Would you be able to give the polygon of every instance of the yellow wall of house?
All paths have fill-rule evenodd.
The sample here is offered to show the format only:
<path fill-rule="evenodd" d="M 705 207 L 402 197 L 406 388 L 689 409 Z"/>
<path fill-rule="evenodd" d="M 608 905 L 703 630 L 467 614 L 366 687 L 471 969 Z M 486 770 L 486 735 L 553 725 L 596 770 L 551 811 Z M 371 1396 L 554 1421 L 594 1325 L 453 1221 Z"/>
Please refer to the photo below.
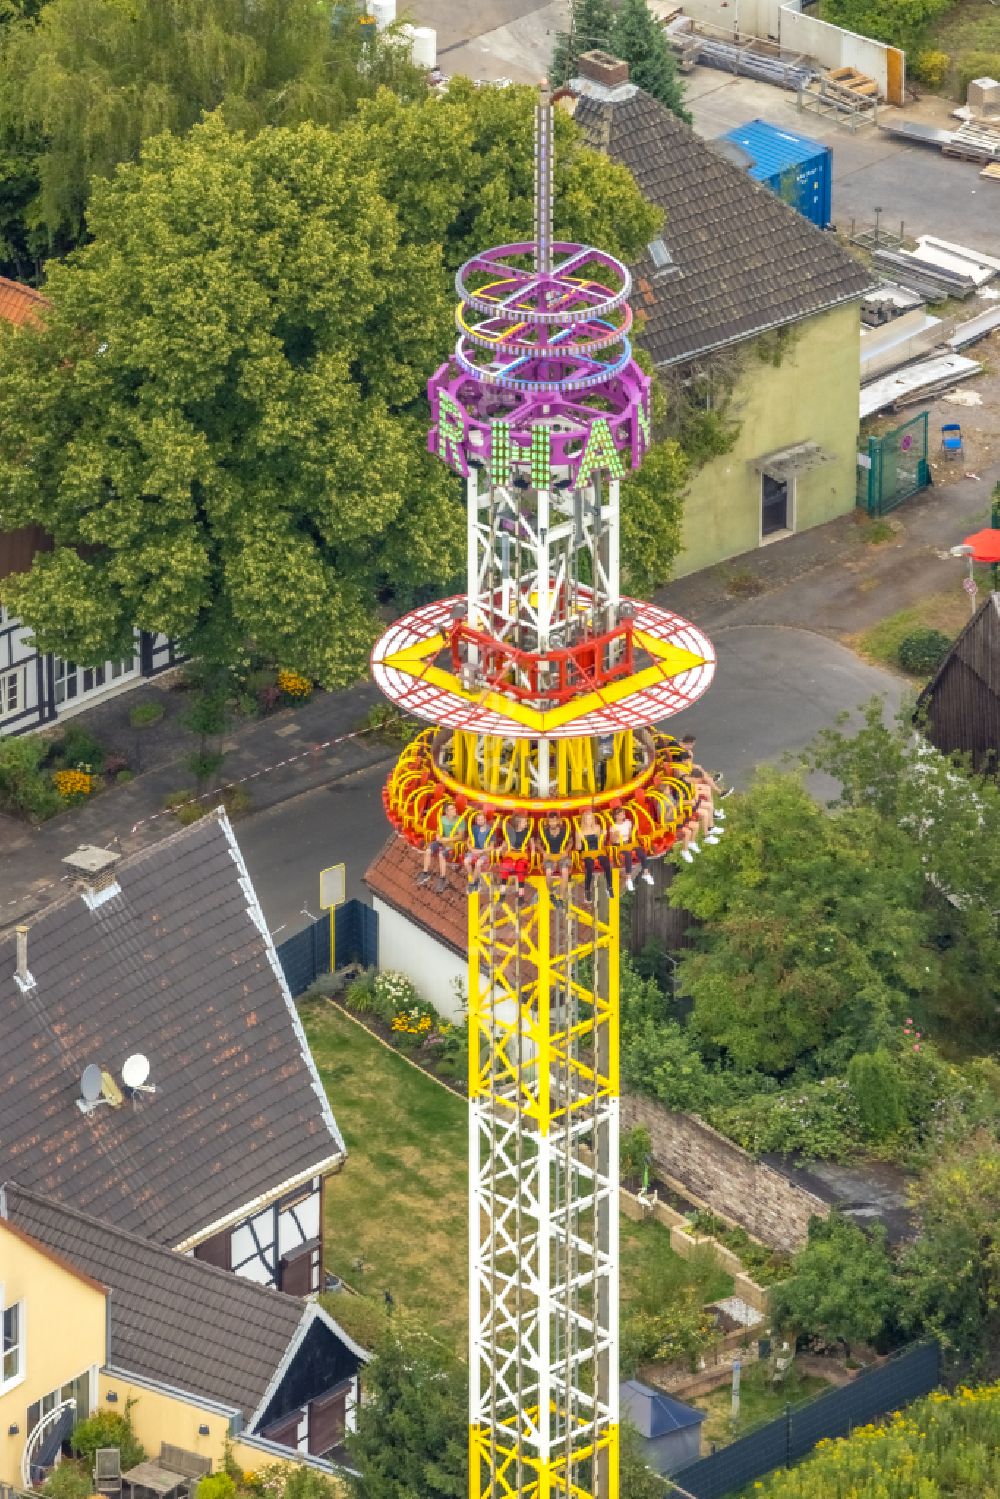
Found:
<path fill-rule="evenodd" d="M 229 1417 L 203 1408 L 194 1403 L 130 1383 L 127 1379 L 102 1371 L 99 1378 L 100 1406 L 123 1414 L 129 1401 L 133 1427 L 149 1458 L 158 1458 L 161 1443 L 166 1442 L 211 1459 L 215 1469 L 221 1467 L 229 1428 Z M 117 1393 L 115 1405 L 108 1405 L 108 1392 Z M 208 1435 L 199 1434 L 200 1425 L 209 1426 Z"/>
<path fill-rule="evenodd" d="M 799 475 L 795 485 L 793 530 L 802 531 L 853 510 L 855 500 L 857 436 L 859 428 L 860 312 L 857 302 L 830 311 L 794 326 L 778 367 L 762 361 L 752 345 L 747 346 L 730 410 L 741 427 L 733 450 L 707 463 L 693 478 L 685 501 L 681 550 L 673 573 L 678 578 L 760 546 L 760 476 L 752 461 L 766 454 L 801 442 L 815 442 L 835 460 Z"/>
<path fill-rule="evenodd" d="M 24 1379 L 0 1395 L 0 1481 L 20 1485 L 20 1462 L 28 1431 L 26 1421 L 28 1406 L 102 1362 L 105 1356 L 105 1294 L 76 1276 L 12 1232 L 0 1220 L 0 1274 L 5 1306 L 23 1302 L 25 1307 L 24 1346 Z M 19 1427 L 16 1436 L 8 1434 L 11 1424 Z"/>
<path fill-rule="evenodd" d="M 246 1472 L 257 1472 L 266 1467 L 278 1467 L 290 1469 L 298 1464 L 294 1458 L 284 1460 L 251 1445 L 237 1440 L 231 1444 L 231 1453 L 234 1460 Z M 328 1475 L 322 1475 L 335 1485 L 335 1490 L 346 1497 L 347 1492 L 346 1485 Z"/>

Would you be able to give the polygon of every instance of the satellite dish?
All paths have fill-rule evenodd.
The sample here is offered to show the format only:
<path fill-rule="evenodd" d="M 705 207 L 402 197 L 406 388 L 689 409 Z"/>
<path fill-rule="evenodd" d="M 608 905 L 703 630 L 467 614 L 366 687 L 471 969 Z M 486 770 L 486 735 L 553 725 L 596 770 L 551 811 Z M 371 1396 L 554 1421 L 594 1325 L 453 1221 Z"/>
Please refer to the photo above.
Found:
<path fill-rule="evenodd" d="M 123 1084 L 130 1089 L 142 1088 L 147 1081 L 150 1071 L 150 1063 L 147 1057 L 140 1053 L 129 1056 L 123 1065 L 121 1075 Z"/>
<path fill-rule="evenodd" d="M 86 1103 L 93 1104 L 102 1096 L 102 1069 L 97 1064 L 90 1064 L 85 1067 L 81 1079 L 80 1088 L 82 1100 Z"/>

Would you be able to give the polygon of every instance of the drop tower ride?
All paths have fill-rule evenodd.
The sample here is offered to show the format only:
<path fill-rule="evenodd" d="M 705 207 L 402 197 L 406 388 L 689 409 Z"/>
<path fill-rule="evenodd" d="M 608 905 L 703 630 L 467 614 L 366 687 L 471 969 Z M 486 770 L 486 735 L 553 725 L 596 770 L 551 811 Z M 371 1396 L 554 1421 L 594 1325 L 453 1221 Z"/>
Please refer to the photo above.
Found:
<path fill-rule="evenodd" d="M 594 810 L 604 838 L 613 808 L 625 807 L 636 844 L 650 857 L 667 851 L 691 810 L 689 784 L 674 770 L 674 741 L 653 726 L 686 707 L 708 687 L 715 667 L 712 645 L 694 625 L 666 611 L 619 594 L 619 480 L 640 465 L 650 437 L 650 383 L 632 357 L 629 271 L 603 250 L 552 239 L 553 114 L 545 85 L 535 112 L 535 238 L 475 254 L 457 273 L 456 350 L 428 383 L 433 419 L 428 448 L 466 480 L 467 580 L 466 593 L 416 609 L 389 628 L 372 653 L 374 678 L 391 701 L 432 725 L 402 752 L 383 794 L 389 821 L 412 845 L 423 849 L 438 836 L 442 811 L 454 801 L 467 838 L 475 813 L 485 811 L 497 850 L 518 814 L 527 816 L 531 843 L 523 897 L 492 869 L 468 898 L 470 1499 L 618 1499 L 618 872 L 586 894 L 577 842 L 583 812 Z M 544 878 L 542 820 L 554 808 L 571 830 L 574 848 L 567 902 Z"/>

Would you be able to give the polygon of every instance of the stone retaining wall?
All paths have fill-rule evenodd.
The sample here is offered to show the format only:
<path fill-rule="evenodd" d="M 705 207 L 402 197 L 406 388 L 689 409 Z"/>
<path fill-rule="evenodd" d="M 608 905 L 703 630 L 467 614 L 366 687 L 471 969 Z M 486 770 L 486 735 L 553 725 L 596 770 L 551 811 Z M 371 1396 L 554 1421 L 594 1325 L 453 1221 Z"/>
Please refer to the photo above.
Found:
<path fill-rule="evenodd" d="M 793 1251 L 805 1242 L 810 1216 L 829 1216 L 829 1204 L 734 1144 L 695 1115 L 673 1112 L 651 1099 L 631 1094 L 621 1100 L 621 1131 L 640 1126 L 649 1132 L 656 1173 L 669 1184 L 774 1249 Z"/>

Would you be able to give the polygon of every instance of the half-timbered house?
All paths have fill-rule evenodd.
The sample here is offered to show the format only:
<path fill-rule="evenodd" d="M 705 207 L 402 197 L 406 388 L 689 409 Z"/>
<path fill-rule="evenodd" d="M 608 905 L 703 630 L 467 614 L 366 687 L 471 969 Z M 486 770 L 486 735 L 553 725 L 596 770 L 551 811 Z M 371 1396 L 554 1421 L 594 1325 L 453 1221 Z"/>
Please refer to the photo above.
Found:
<path fill-rule="evenodd" d="M 173 642 L 164 635 L 136 629 L 132 653 L 121 659 L 85 666 L 36 649 L 29 629 L 3 606 L 3 579 L 29 569 L 35 555 L 52 549 L 52 540 L 40 526 L 27 526 L 0 532 L 0 734 L 18 734 L 41 728 L 93 704 L 97 700 L 126 689 L 172 666 L 180 657 Z M 32 288 L 0 277 L 0 319 L 19 327 L 37 325 L 47 304 L 43 295 Z"/>

